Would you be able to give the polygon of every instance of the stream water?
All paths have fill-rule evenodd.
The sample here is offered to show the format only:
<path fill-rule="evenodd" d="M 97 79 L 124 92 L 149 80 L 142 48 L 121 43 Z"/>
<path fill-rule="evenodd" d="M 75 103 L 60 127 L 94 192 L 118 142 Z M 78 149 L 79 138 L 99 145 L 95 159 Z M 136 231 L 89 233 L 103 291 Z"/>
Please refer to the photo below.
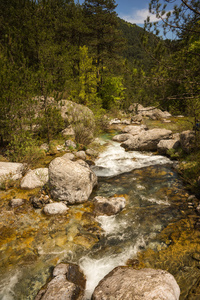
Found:
<path fill-rule="evenodd" d="M 46 217 L 41 210 L 36 210 L 31 207 L 27 199 L 25 206 L 13 209 L 9 205 L 9 199 L 18 196 L 19 191 L 2 192 L 0 201 L 1 217 L 0 221 L 1 231 L 0 254 L 1 252 L 0 277 L 0 300 L 32 300 L 50 275 L 53 267 L 60 262 L 74 262 L 79 264 L 87 278 L 87 282 L 85 299 L 89 299 L 95 287 L 102 278 L 116 266 L 125 265 L 128 259 L 136 258 L 138 251 L 149 249 L 156 251 L 166 250 L 169 244 L 159 237 L 159 233 L 170 224 L 182 219 L 186 215 L 188 207 L 185 203 L 188 195 L 184 190 L 182 183 L 173 167 L 172 163 L 168 158 L 151 154 L 152 153 L 126 152 L 115 142 L 110 142 L 105 150 L 96 161 L 96 165 L 93 169 L 99 178 L 97 187 L 90 198 L 92 200 L 94 196 L 99 195 L 107 197 L 112 196 L 122 196 L 126 198 L 126 206 L 124 210 L 115 216 L 95 216 L 92 201 L 76 206 L 71 206 L 67 216 Z M 30 193 L 23 197 L 30 197 Z"/>

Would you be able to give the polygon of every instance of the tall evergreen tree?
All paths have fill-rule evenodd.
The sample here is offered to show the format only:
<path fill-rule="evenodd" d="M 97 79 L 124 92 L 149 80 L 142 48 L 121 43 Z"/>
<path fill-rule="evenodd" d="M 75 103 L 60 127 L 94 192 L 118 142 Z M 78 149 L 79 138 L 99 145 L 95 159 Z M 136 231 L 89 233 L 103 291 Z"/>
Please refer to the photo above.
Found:
<path fill-rule="evenodd" d="M 104 73 L 112 69 L 118 60 L 120 51 L 120 46 L 124 43 L 120 32 L 118 28 L 118 22 L 117 15 L 115 11 L 116 6 L 117 6 L 114 0 L 85 0 L 84 4 L 84 8 L 85 18 L 88 29 L 88 36 L 87 34 L 88 43 L 94 57 L 98 72 L 97 75 L 99 78 L 99 84 L 98 93 L 100 90 L 100 88 L 103 83 Z"/>

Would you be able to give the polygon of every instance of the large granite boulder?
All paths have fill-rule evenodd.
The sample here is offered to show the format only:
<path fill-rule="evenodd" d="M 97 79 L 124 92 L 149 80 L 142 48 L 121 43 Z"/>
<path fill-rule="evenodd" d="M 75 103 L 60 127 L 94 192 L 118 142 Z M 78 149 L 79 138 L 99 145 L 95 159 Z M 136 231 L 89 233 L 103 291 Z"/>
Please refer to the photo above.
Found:
<path fill-rule="evenodd" d="M 42 187 L 44 185 L 48 182 L 49 176 L 48 168 L 36 168 L 38 169 L 30 170 L 29 170 L 25 176 L 23 178 L 21 182 L 21 188 L 24 189 L 33 189 L 38 187 Z"/>
<path fill-rule="evenodd" d="M 170 130 L 156 128 L 154 129 L 153 129 L 145 131 L 141 131 L 139 135 L 134 136 L 130 139 L 122 143 L 121 146 L 128 150 L 132 150 L 151 151 L 155 151 L 157 150 L 157 146 L 160 141 L 161 140 L 170 138 L 172 134 L 172 131 Z"/>
<path fill-rule="evenodd" d="M 123 197 L 111 197 L 107 199 L 107 198 L 100 196 L 96 196 L 94 199 L 94 206 L 96 213 L 101 214 L 105 214 L 109 216 L 115 214 L 119 213 L 125 206 L 126 202 L 126 199 Z"/>
<path fill-rule="evenodd" d="M 182 148 L 186 153 L 190 153 L 194 148 L 195 144 L 195 133 L 194 131 L 186 130 L 188 131 L 183 131 L 180 135 L 180 143 Z"/>
<path fill-rule="evenodd" d="M 54 268 L 53 273 L 53 278 L 45 287 L 41 289 L 35 298 L 35 300 L 82 300 L 84 297 L 85 282 L 86 282 L 85 278 L 83 274 L 80 270 L 78 266 L 74 264 L 67 264 L 61 263 Z"/>
<path fill-rule="evenodd" d="M 81 160 L 75 161 L 68 160 L 61 157 L 57 157 L 51 162 L 49 166 L 49 173 L 50 191 L 51 195 L 55 200 L 64 201 L 70 204 L 81 203 L 87 201 L 94 187 L 97 183 L 97 176 L 90 170 L 89 166 L 85 162 Z"/>
<path fill-rule="evenodd" d="M 139 300 L 178 300 L 180 295 L 180 289 L 176 281 L 172 275 L 166 271 L 161 270 L 147 269 L 136 270 L 132 268 L 128 267 L 117 267 L 112 271 L 102 280 L 100 282 L 96 288 L 92 296 L 92 300 L 109 300 L 113 299 L 124 300 L 132 300 L 130 299 Z"/>
<path fill-rule="evenodd" d="M 24 170 L 25 169 L 25 165 L 21 163 L 5 162 L 0 162 L 0 187 L 4 181 L 7 180 L 11 179 L 12 180 L 16 180 L 21 178 Z"/>

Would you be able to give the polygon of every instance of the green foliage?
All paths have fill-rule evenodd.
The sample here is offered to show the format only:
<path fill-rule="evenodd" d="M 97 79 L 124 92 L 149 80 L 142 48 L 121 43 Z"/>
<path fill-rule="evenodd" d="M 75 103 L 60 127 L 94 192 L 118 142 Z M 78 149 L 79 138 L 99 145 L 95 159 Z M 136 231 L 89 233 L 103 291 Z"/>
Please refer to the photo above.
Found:
<path fill-rule="evenodd" d="M 114 107 L 116 108 L 120 108 L 122 101 L 123 103 L 124 97 L 124 91 L 125 89 L 123 83 L 123 77 L 119 76 L 118 77 L 110 76 L 108 77 L 106 77 L 102 86 L 101 93 L 101 95 L 103 103 L 103 108 L 108 110 Z"/>
<path fill-rule="evenodd" d="M 100 100 L 97 96 L 97 88 L 98 84 L 97 71 L 96 65 L 95 67 L 93 63 L 93 58 L 88 56 L 88 47 L 84 46 L 80 48 L 80 52 L 79 73 L 79 82 L 80 88 L 79 95 L 80 103 L 86 105 L 90 108 L 94 108 L 99 104 Z"/>
<path fill-rule="evenodd" d="M 41 111 L 41 115 L 38 119 L 39 129 L 39 134 L 41 138 L 45 138 L 49 141 L 48 142 L 56 136 L 63 130 L 65 126 L 63 118 L 61 116 L 60 109 L 59 111 L 56 107 L 48 105 L 46 108 L 45 112 L 45 114 L 43 110 Z"/>
<path fill-rule="evenodd" d="M 36 142 L 28 131 L 20 131 L 22 132 L 18 132 L 18 134 L 13 134 L 7 150 L 7 156 L 9 157 L 10 161 L 27 163 L 27 167 L 29 167 L 35 163 L 38 160 L 44 157 L 45 156 L 45 152 L 39 148 L 36 144 Z"/>

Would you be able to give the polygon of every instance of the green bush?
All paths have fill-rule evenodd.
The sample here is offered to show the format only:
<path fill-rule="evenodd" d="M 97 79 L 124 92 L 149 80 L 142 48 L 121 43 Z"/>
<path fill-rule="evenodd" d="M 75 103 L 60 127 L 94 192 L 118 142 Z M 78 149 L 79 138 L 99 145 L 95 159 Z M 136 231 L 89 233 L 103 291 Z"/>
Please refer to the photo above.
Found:
<path fill-rule="evenodd" d="M 21 131 L 23 132 L 18 133 L 18 135 L 14 135 L 11 137 L 11 141 L 8 147 L 6 154 L 11 162 L 19 162 L 26 163 L 27 167 L 31 166 L 36 163 L 39 159 L 41 159 L 45 157 L 45 151 L 39 148 L 36 143 L 36 140 L 33 139 L 30 133 L 26 131 Z"/>

